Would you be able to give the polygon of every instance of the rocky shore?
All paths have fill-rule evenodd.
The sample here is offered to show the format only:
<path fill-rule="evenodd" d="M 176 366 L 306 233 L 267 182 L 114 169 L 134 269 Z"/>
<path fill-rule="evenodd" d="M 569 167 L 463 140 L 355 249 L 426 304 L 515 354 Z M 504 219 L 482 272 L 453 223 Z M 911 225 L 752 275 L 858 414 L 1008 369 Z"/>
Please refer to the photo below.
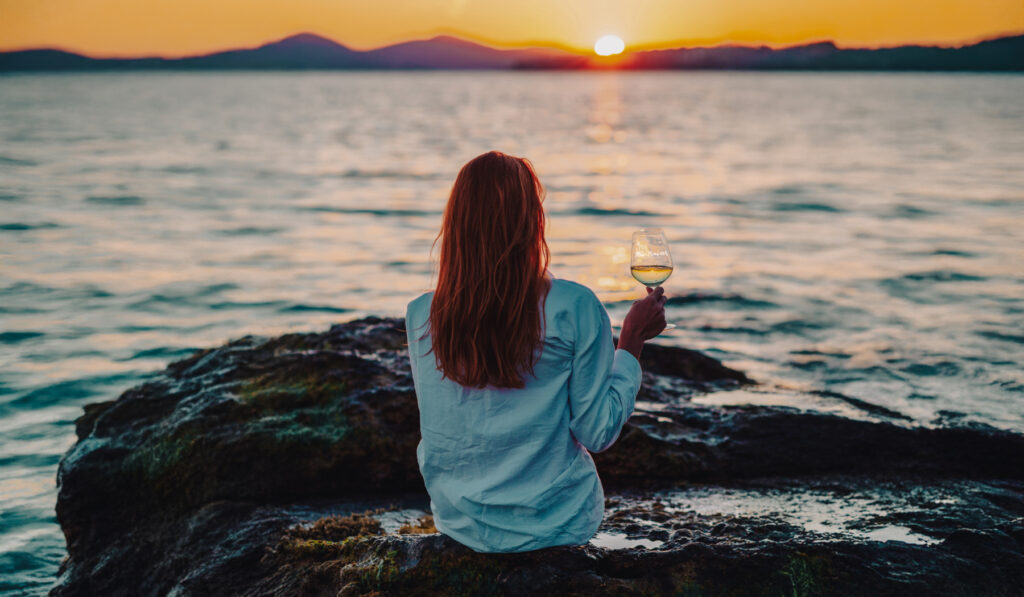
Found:
<path fill-rule="evenodd" d="M 652 344 L 643 349 L 644 385 L 635 412 L 614 447 L 594 456 L 607 496 L 605 521 L 590 544 L 518 554 L 479 554 L 436 532 L 414 454 L 420 436 L 401 320 L 370 318 L 334 326 L 325 333 L 242 338 L 215 349 L 199 351 L 113 401 L 89 405 L 77 423 L 78 440 L 60 462 L 57 513 L 69 550 L 51 595 L 357 595 L 361 594 L 572 595 L 1024 595 L 1024 436 L 981 425 L 926 425 L 853 397 L 824 393 L 806 397 L 825 408 L 738 405 L 714 398 L 742 394 L 756 402 L 773 392 L 702 353 Z"/>

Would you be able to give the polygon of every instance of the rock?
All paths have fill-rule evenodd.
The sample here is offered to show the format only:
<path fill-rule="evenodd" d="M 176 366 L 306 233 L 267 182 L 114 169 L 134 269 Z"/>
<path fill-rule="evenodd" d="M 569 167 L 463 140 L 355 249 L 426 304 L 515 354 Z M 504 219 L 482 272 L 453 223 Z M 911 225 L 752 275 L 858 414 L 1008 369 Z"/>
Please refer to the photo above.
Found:
<path fill-rule="evenodd" d="M 1024 472 L 1024 436 L 986 426 L 942 428 L 913 427 L 877 421 L 855 420 L 838 416 L 777 407 L 732 407 L 728 408 L 672 407 L 649 411 L 638 407 L 613 448 L 593 456 L 601 475 L 612 487 L 659 486 L 672 485 L 682 481 L 733 479 L 764 476 L 803 475 L 837 472 L 872 474 L 896 473 L 1001 478 L 1020 478 Z M 659 400 L 646 389 L 641 392 L 648 400 Z"/>
<path fill-rule="evenodd" d="M 385 594 L 530 595 L 575 594 L 583 595 L 644 594 L 667 595 L 892 595 L 903 594 L 962 595 L 989 584 L 988 569 L 1004 573 L 997 586 L 1012 588 L 1024 580 L 1024 564 L 1018 543 L 1008 547 L 991 540 L 1003 532 L 979 533 L 979 542 L 960 548 L 929 549 L 906 544 L 800 543 L 781 544 L 767 540 L 754 530 L 745 537 L 705 535 L 659 550 L 607 550 L 590 546 L 553 548 L 525 554 L 477 554 L 442 535 L 423 537 L 376 536 L 355 538 L 328 561 L 282 564 L 271 577 L 256 587 L 256 593 L 270 595 L 293 590 L 306 594 L 366 594 L 380 591 Z M 962 582 L 949 584 L 952 569 Z"/>
<path fill-rule="evenodd" d="M 290 334 L 270 339 L 245 337 L 169 365 L 161 374 L 110 402 L 88 405 L 75 427 L 79 439 L 59 463 L 57 514 L 69 547 L 53 595 L 363 594 L 377 590 L 386 593 L 528 594 L 648 592 L 654 594 L 905 594 L 1010 593 L 1022 584 L 1024 437 L 984 426 L 916 427 L 885 409 L 864 408 L 863 420 L 782 407 L 701 405 L 690 401 L 695 395 L 752 384 L 747 376 L 695 351 L 649 344 L 642 353 L 645 378 L 637 409 L 613 449 L 593 455 L 608 493 L 608 515 L 592 543 L 523 554 L 478 554 L 435 532 L 414 454 L 420 431 L 401 320 L 366 318 L 316 334 Z M 877 534 L 894 533 L 901 542 L 880 542 Z M 825 508 L 833 518 L 812 524 Z M 725 504 L 712 513 L 705 504 Z"/>
<path fill-rule="evenodd" d="M 169 366 L 162 376 L 126 392 L 116 401 L 93 405 L 77 423 L 79 441 L 64 457 L 58 470 L 59 493 L 57 511 L 73 559 L 81 539 L 90 540 L 88 527 L 129 527 L 152 517 L 171 516 L 217 500 L 268 502 L 390 489 L 423 489 L 414 455 L 420 427 L 407 360 L 401 354 L 405 337 L 393 321 L 365 320 L 358 326 L 337 326 L 325 334 L 292 334 L 266 341 L 246 337 L 213 351 L 204 351 Z"/>
<path fill-rule="evenodd" d="M 647 343 L 641 353 L 640 361 L 644 372 L 649 375 L 660 376 L 668 376 L 682 379 L 692 386 L 718 388 L 754 383 L 745 374 L 727 367 L 720 362 L 697 351 L 681 348 Z M 615 338 L 616 345 L 619 340 Z"/>

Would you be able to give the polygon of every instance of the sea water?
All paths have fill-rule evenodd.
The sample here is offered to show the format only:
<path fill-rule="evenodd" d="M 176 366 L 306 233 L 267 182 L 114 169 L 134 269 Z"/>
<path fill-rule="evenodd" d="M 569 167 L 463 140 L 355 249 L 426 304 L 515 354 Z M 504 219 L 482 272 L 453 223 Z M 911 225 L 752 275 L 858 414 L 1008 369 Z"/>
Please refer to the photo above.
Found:
<path fill-rule="evenodd" d="M 629 276 L 630 233 L 644 226 L 664 229 L 676 267 L 667 283 L 668 319 L 680 326 L 657 340 L 702 350 L 751 375 L 765 388 L 800 404 L 802 391 L 826 390 L 885 407 L 928 425 L 973 421 L 1024 430 L 1024 77 L 1012 75 L 756 73 L 471 73 L 220 73 L 28 74 L 0 79 L 0 592 L 44 592 L 52 582 L 65 547 L 54 513 L 57 460 L 74 442 L 73 421 L 88 402 L 112 399 L 170 361 L 241 335 L 324 330 L 331 324 L 369 314 L 401 316 L 407 301 L 432 285 L 431 247 L 455 173 L 471 157 L 493 148 L 531 159 L 545 187 L 553 274 L 589 285 L 604 301 L 616 323 L 644 290 Z"/>

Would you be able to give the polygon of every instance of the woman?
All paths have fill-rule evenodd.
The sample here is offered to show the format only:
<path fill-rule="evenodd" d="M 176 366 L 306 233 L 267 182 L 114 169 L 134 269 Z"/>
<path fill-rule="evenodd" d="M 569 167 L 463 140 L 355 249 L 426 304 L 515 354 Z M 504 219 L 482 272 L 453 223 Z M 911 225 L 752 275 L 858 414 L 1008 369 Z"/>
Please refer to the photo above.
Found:
<path fill-rule="evenodd" d="M 549 254 L 544 235 L 543 190 L 528 160 L 491 151 L 472 160 L 461 169 L 450 195 L 440 234 L 440 265 L 437 288 L 411 301 L 406 316 L 410 356 L 419 409 L 422 438 L 416 453 L 428 493 L 437 530 L 478 552 L 520 552 L 558 545 L 580 545 L 589 542 L 603 519 L 604 493 L 590 452 L 602 452 L 612 445 L 632 412 L 641 381 L 639 358 L 643 343 L 665 329 L 663 292 L 660 287 L 633 305 L 623 323 L 617 350 L 613 345 L 609 316 L 598 298 L 585 286 L 555 278 L 547 271 Z"/>

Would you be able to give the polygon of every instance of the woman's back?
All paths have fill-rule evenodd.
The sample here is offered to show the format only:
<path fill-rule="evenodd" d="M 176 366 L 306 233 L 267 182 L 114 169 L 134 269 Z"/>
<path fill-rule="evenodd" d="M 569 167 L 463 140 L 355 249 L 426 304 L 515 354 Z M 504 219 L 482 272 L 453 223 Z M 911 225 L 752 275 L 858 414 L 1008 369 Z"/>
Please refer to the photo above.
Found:
<path fill-rule="evenodd" d="M 544 303 L 543 344 L 532 374 L 525 377 L 525 388 L 468 388 L 443 377 L 432 354 L 428 323 L 433 293 L 423 294 L 409 304 L 406 317 L 411 362 L 420 412 L 421 440 L 417 450 L 418 463 L 429 493 L 435 525 L 442 532 L 477 551 L 490 552 L 526 551 L 557 545 L 585 544 L 593 536 L 603 517 L 604 494 L 589 451 L 601 451 L 613 444 L 632 410 L 641 379 L 640 364 L 631 353 L 614 347 L 608 314 L 592 291 L 573 282 L 553 278 Z"/>

